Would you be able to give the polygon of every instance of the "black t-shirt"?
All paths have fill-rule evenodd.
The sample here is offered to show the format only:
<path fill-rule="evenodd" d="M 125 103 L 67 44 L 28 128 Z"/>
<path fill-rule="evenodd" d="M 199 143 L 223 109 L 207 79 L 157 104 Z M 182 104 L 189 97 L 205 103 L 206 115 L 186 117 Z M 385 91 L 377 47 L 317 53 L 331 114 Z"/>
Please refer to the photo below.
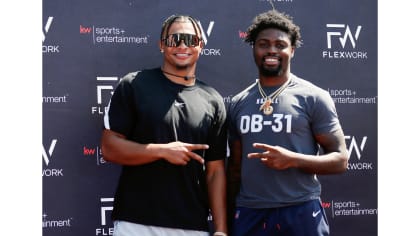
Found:
<path fill-rule="evenodd" d="M 120 82 L 115 90 L 105 117 L 105 127 L 124 135 L 129 139 L 142 144 L 153 143 L 166 143 L 177 141 L 192 143 L 208 144 L 210 149 L 197 151 L 206 161 L 225 159 L 226 154 L 226 131 L 225 126 L 226 112 L 222 97 L 218 92 L 201 81 L 197 80 L 194 86 L 185 86 L 173 83 L 163 75 L 160 68 L 127 74 Z M 194 159 L 184 166 L 173 165 L 163 159 L 148 164 L 135 166 L 123 166 L 114 202 L 113 219 L 149 225 L 196 230 L 208 231 L 208 221 L 209 207 L 204 166 Z"/>

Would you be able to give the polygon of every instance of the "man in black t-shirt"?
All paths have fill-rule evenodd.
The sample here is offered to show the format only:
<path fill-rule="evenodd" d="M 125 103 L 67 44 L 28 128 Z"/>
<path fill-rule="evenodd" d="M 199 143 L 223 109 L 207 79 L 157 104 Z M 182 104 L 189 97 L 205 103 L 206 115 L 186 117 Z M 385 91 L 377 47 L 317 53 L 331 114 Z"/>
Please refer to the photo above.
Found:
<path fill-rule="evenodd" d="M 122 165 L 122 170 L 114 200 L 114 207 L 112 215 L 114 222 L 114 236 L 139 235 L 209 235 L 208 215 L 210 210 L 213 219 L 214 235 L 226 236 L 226 184 L 224 164 L 226 153 L 226 130 L 225 125 L 226 113 L 222 97 L 218 92 L 195 77 L 196 63 L 203 47 L 202 33 L 195 19 L 185 15 L 173 15 L 166 19 L 162 26 L 160 48 L 163 55 L 163 64 L 159 67 L 130 73 L 123 78 L 115 90 L 104 118 L 104 127 L 101 143 L 101 147 L 105 160 Z"/>

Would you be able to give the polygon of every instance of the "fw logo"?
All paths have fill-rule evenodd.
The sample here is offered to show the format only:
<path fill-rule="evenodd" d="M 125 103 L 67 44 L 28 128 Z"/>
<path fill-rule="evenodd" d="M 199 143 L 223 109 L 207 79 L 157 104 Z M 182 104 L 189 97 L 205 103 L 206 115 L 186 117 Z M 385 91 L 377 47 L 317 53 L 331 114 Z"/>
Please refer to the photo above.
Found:
<path fill-rule="evenodd" d="M 42 33 L 42 42 L 44 43 L 46 36 L 50 29 L 53 21 L 54 17 L 50 16 L 51 17 L 48 17 L 47 21 L 44 25 Z M 59 45 L 42 45 L 42 52 L 45 53 L 59 53 L 60 51 Z"/>
<path fill-rule="evenodd" d="M 97 106 L 92 106 L 91 109 L 91 114 L 94 114 L 103 115 L 107 108 L 106 106 L 112 96 L 114 89 L 115 84 L 118 82 L 119 78 L 117 77 L 96 77 L 97 81 L 105 84 L 97 85 L 96 88 L 96 92 L 97 96 L 96 103 L 97 101 Z M 102 103 L 107 103 L 105 104 Z"/>
<path fill-rule="evenodd" d="M 112 95 L 114 88 L 112 85 L 97 85 L 97 104 L 102 104 L 103 100 L 102 98 L 102 94 L 104 90 L 110 90 L 109 93 L 109 95 Z M 118 77 L 97 77 L 97 81 L 118 81 Z"/>
<path fill-rule="evenodd" d="M 107 221 L 106 221 L 108 213 L 109 213 L 113 210 L 113 206 L 112 205 L 110 206 L 101 206 L 101 225 L 103 226 L 107 224 Z M 114 198 L 102 198 L 100 199 L 101 203 L 112 203 L 114 200 Z"/>
<path fill-rule="evenodd" d="M 53 139 L 50 144 L 48 148 L 48 151 L 46 150 L 44 144 L 42 150 L 42 155 L 45 165 L 48 167 L 49 164 L 56 146 L 57 140 L 58 139 Z M 42 170 L 42 176 L 45 177 L 57 177 L 64 176 L 63 171 L 63 169 L 47 168 L 46 168 Z"/>
<path fill-rule="evenodd" d="M 356 41 L 358 40 L 362 26 L 358 25 L 353 35 L 353 33 L 348 25 L 342 24 L 327 24 L 326 27 L 330 29 L 344 30 L 344 32 L 340 31 L 337 31 L 327 32 L 327 46 L 330 50 L 331 48 L 331 42 L 333 37 L 338 37 L 339 41 L 343 49 L 349 40 L 353 48 L 357 47 L 356 46 Z"/>
<path fill-rule="evenodd" d="M 53 139 L 51 142 L 51 143 L 48 149 L 48 153 L 46 150 L 43 144 L 42 152 L 42 155 L 44 162 L 46 165 L 47 167 L 49 163 L 55 148 L 57 141 L 57 139 Z"/>
<path fill-rule="evenodd" d="M 209 26 L 208 24 L 207 30 L 204 30 L 200 21 L 198 23 L 199 29 L 203 32 L 202 37 L 205 45 L 207 45 L 208 41 L 208 37 L 209 38 L 211 34 L 215 23 L 214 21 L 210 21 Z M 219 48 L 208 48 L 204 47 L 201 52 L 201 55 L 208 56 L 221 56 L 221 49 Z"/>
<path fill-rule="evenodd" d="M 46 35 L 48 32 L 51 26 L 53 19 L 53 17 L 51 16 L 49 17 L 48 17 L 47 21 L 44 26 L 43 30 L 42 39 L 43 43 L 45 41 Z"/>
<path fill-rule="evenodd" d="M 374 169 L 375 167 L 373 162 L 369 162 L 363 161 L 361 160 L 362 154 L 366 146 L 366 143 L 368 138 L 367 136 L 363 136 L 361 141 L 359 140 L 361 142 L 357 142 L 355 137 L 353 136 L 345 136 L 345 140 L 350 140 L 350 142 L 348 145 L 348 152 L 351 157 L 353 153 L 355 153 L 358 160 L 358 161 L 348 163 L 347 168 L 348 170 L 359 171 L 369 171 Z"/>
<path fill-rule="evenodd" d="M 362 154 L 363 151 L 366 145 L 366 142 L 368 137 L 366 136 L 364 136 L 360 142 L 357 142 L 355 137 L 353 136 L 345 136 L 345 140 L 350 140 L 350 142 L 348 145 L 348 152 L 350 156 L 354 153 L 355 153 L 358 160 L 361 160 Z"/>
<path fill-rule="evenodd" d="M 101 214 L 101 225 L 100 227 L 95 229 L 95 235 L 98 236 L 104 236 L 113 235 L 114 231 L 114 229 L 111 220 L 106 220 L 111 218 L 111 213 L 113 209 L 112 202 L 113 204 L 114 198 L 102 198 L 100 199 L 101 203 L 101 210 L 100 208 Z M 106 226 L 108 222 L 110 225 Z"/>
<path fill-rule="evenodd" d="M 200 21 L 198 21 L 198 25 L 203 33 L 203 35 L 202 35 L 204 43 L 207 44 L 208 38 L 206 37 L 209 37 L 213 29 L 214 23 L 214 21 L 210 21 L 210 22 L 207 28 L 207 32 L 206 30 L 205 32 L 202 26 Z"/>

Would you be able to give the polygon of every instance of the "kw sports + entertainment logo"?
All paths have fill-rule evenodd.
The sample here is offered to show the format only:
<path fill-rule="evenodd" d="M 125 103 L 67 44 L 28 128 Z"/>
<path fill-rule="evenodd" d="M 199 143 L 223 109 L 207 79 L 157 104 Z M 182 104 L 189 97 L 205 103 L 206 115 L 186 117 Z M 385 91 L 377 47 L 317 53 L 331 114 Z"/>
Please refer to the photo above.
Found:
<path fill-rule="evenodd" d="M 58 53 L 60 52 L 59 45 L 53 45 L 49 44 L 45 45 L 44 44 L 46 40 L 47 34 L 48 34 L 53 23 L 54 18 L 53 16 L 49 16 L 47 19 L 47 20 L 44 25 L 42 33 L 42 41 L 43 43 L 42 48 L 42 52 L 45 53 Z"/>
<path fill-rule="evenodd" d="M 327 90 L 331 96 L 334 102 L 334 103 L 345 104 L 376 104 L 377 96 L 367 97 L 358 95 L 358 91 L 348 88 L 341 89 L 333 88 L 327 88 Z"/>
<path fill-rule="evenodd" d="M 326 35 L 327 37 L 327 46 L 328 50 L 322 51 L 322 57 L 326 59 L 367 59 L 368 57 L 367 52 L 363 51 L 359 51 L 355 50 L 357 46 L 357 42 L 359 38 L 362 28 L 361 24 L 355 27 L 356 28 L 352 28 L 348 25 L 344 24 L 325 24 L 328 30 Z M 339 48 L 335 50 L 332 48 Z M 341 49 L 347 49 L 346 51 Z"/>
<path fill-rule="evenodd" d="M 42 218 L 43 218 L 42 223 L 42 227 L 45 228 L 56 228 L 71 227 L 73 218 L 72 217 L 65 219 L 53 219 L 55 220 L 48 219 L 48 215 L 45 213 L 43 213 Z"/>
<path fill-rule="evenodd" d="M 42 150 L 42 156 L 44 163 L 46 167 L 49 167 L 51 163 L 51 160 L 53 160 L 53 156 L 56 145 L 58 141 L 57 139 L 53 139 L 46 150 L 45 145 L 43 145 Z M 44 168 L 42 171 L 42 176 L 49 177 L 59 177 L 63 176 L 63 169 L 48 168 Z"/>
<path fill-rule="evenodd" d="M 132 35 L 123 28 L 119 27 L 111 26 L 103 27 L 87 26 L 79 25 L 79 31 L 81 35 L 92 35 L 92 40 L 93 44 L 138 44 L 136 45 L 143 44 L 148 44 L 150 36 L 147 35 L 145 36 Z"/>
<path fill-rule="evenodd" d="M 350 200 L 348 201 L 331 201 L 331 212 L 332 218 L 338 217 L 341 216 L 360 216 L 373 215 L 377 215 L 377 208 L 366 207 L 359 202 L 354 200 Z"/>
<path fill-rule="evenodd" d="M 103 158 L 101 149 L 99 146 L 93 147 L 91 147 L 83 146 L 83 155 L 86 156 L 91 157 L 95 157 L 97 165 L 99 165 L 109 163 Z"/>

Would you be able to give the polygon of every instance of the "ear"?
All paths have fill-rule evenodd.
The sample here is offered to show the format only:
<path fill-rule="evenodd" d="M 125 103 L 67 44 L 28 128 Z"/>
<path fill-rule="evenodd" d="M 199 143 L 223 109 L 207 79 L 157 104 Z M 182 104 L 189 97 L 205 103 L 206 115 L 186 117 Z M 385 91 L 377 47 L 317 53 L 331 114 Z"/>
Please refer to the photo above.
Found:
<path fill-rule="evenodd" d="M 164 51 L 164 46 L 161 40 L 158 42 L 159 49 L 160 47 L 160 52 L 163 53 Z"/>
<path fill-rule="evenodd" d="M 201 38 L 200 43 L 199 45 L 201 49 L 204 48 L 205 44 L 204 39 L 203 41 Z"/>
<path fill-rule="evenodd" d="M 291 58 L 295 57 L 294 56 L 295 48 L 297 47 L 292 46 L 291 49 Z"/>

